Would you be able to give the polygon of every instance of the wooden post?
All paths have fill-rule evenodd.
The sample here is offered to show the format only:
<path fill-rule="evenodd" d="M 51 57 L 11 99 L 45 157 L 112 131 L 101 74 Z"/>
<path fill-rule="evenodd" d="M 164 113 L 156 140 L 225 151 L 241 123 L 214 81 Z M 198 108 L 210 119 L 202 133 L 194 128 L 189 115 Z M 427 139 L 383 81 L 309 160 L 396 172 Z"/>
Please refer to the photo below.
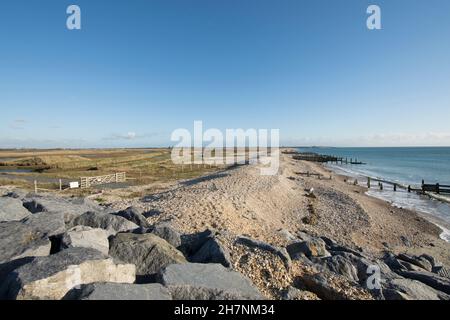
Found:
<path fill-rule="evenodd" d="M 62 181 L 63 180 L 59 179 L 59 190 L 62 191 Z"/>
<path fill-rule="evenodd" d="M 437 194 L 440 194 L 440 186 L 438 182 L 436 185 L 436 190 Z"/>
<path fill-rule="evenodd" d="M 367 186 L 370 190 L 371 184 L 371 179 L 369 176 L 367 182 Z"/>
<path fill-rule="evenodd" d="M 398 191 L 397 190 L 397 185 L 395 182 L 393 188 L 394 188 L 394 192 Z"/>
<path fill-rule="evenodd" d="M 37 181 L 35 179 L 34 181 L 34 185 L 35 193 L 39 192 L 38 191 L 37 185 Z"/>

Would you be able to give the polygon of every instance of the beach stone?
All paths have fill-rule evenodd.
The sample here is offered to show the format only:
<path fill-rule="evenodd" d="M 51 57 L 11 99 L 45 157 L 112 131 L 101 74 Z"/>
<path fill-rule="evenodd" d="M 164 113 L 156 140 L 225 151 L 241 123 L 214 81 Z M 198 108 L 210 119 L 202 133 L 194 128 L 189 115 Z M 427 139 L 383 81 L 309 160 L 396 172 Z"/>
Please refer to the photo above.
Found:
<path fill-rule="evenodd" d="M 133 206 L 121 211 L 113 214 L 119 216 L 120 216 L 134 223 L 140 227 L 145 228 L 150 228 L 150 225 L 143 214 L 143 210 Z"/>
<path fill-rule="evenodd" d="M 66 300 L 127 300 L 125 301 L 134 300 L 170 300 L 172 299 L 168 289 L 157 283 L 147 284 L 108 283 L 93 283 L 82 285 L 78 288 L 74 288 L 67 293 L 63 299 Z"/>
<path fill-rule="evenodd" d="M 144 234 L 120 233 L 110 240 L 110 246 L 109 255 L 127 263 L 132 263 L 136 265 L 136 274 L 139 276 L 146 276 L 155 274 L 167 265 L 177 263 L 183 263 L 187 261 L 181 252 L 164 240 L 150 233 Z"/>
<path fill-rule="evenodd" d="M 317 273 L 312 275 L 310 274 L 306 274 L 300 277 L 299 281 L 307 290 L 312 292 L 316 294 L 320 298 L 326 300 L 347 300 L 347 296 L 343 293 L 338 290 L 331 285 L 326 277 L 322 274 Z"/>
<path fill-rule="evenodd" d="M 234 243 L 246 246 L 252 248 L 256 248 L 265 251 L 267 251 L 278 256 L 283 262 L 286 268 L 289 269 L 291 265 L 291 259 L 286 249 L 277 247 L 264 242 L 247 237 L 243 236 L 239 236 Z"/>
<path fill-rule="evenodd" d="M 420 282 L 415 280 L 399 278 L 400 279 L 394 279 L 389 282 L 388 288 L 383 288 L 383 294 L 386 300 L 448 300 L 449 296 L 430 287 Z"/>
<path fill-rule="evenodd" d="M 66 198 L 51 194 L 47 194 L 43 195 L 34 195 L 30 197 L 26 197 L 23 201 L 23 205 L 32 213 L 48 212 L 55 213 L 64 213 L 64 217 L 66 222 L 70 221 L 74 218 L 86 212 L 91 211 L 96 211 L 101 212 L 102 208 L 92 201 L 88 199 L 82 198 Z"/>
<path fill-rule="evenodd" d="M 38 230 L 49 237 L 57 236 L 63 234 L 66 230 L 66 226 L 64 218 L 64 213 L 60 212 L 39 212 L 41 213 L 36 213 L 29 216 L 25 218 L 21 221 L 23 224 L 28 225 L 34 229 Z"/>
<path fill-rule="evenodd" d="M 108 238 L 109 234 L 106 230 L 97 228 L 93 228 L 85 226 L 76 226 L 67 231 L 63 236 L 61 240 L 61 249 L 73 247 L 90 248 L 95 249 L 108 256 L 109 248 L 109 243 Z"/>
<path fill-rule="evenodd" d="M 113 215 L 113 214 L 94 212 L 86 212 L 72 220 L 68 225 L 73 226 L 81 225 L 88 226 L 94 228 L 100 228 L 108 231 L 111 236 L 119 232 L 125 232 L 133 230 L 139 227 L 136 224 L 120 216 Z"/>
<path fill-rule="evenodd" d="M 197 252 L 207 241 L 215 236 L 216 232 L 210 229 L 203 230 L 205 231 L 192 234 L 187 234 L 181 235 L 180 240 L 181 238 L 181 244 L 178 248 L 187 256 L 191 256 Z"/>
<path fill-rule="evenodd" d="M 51 256 L 43 257 L 36 257 L 30 262 L 21 266 L 8 275 L 6 279 L 0 286 L 1 290 L 5 295 L 7 299 L 28 300 L 58 300 L 64 297 L 68 291 L 77 286 L 95 282 L 106 282 L 133 283 L 135 280 L 135 266 L 130 264 L 123 264 L 115 263 L 112 259 L 93 249 L 85 248 L 69 248 Z"/>
<path fill-rule="evenodd" d="M 343 276 L 349 280 L 358 284 L 359 280 L 358 273 L 357 269 L 348 258 L 344 256 L 336 255 L 335 256 L 327 257 L 320 260 L 319 264 L 326 269 L 339 275 Z"/>
<path fill-rule="evenodd" d="M 444 277 L 440 277 L 439 275 L 429 272 L 425 271 L 417 272 L 419 271 L 397 271 L 400 275 L 406 278 L 416 280 L 421 282 L 439 291 L 441 291 L 447 294 L 450 294 L 450 279 Z"/>
<path fill-rule="evenodd" d="M 0 197 L 0 222 L 5 221 L 19 221 L 31 214 L 23 205 L 21 200 L 15 198 L 9 197 Z"/>
<path fill-rule="evenodd" d="M 0 247 L 0 264 L 17 259 L 34 256 L 46 256 L 50 254 L 51 247 L 51 243 L 47 236 L 40 231 L 20 222 L 11 221 L 9 222 L 0 222 L 0 237 L 2 244 Z"/>
<path fill-rule="evenodd" d="M 219 264 L 208 264 L 186 263 L 184 264 L 173 264 L 168 266 L 158 274 L 158 282 L 168 288 L 174 300 L 241 300 L 245 299 L 258 300 L 264 299 L 258 291 L 251 282 L 251 281 L 237 272 L 232 271 Z"/>
<path fill-rule="evenodd" d="M 317 296 L 317 295 L 311 292 L 297 289 L 297 288 L 291 286 L 289 287 L 283 291 L 282 296 L 282 300 L 320 300 Z"/>
<path fill-rule="evenodd" d="M 406 254 L 400 254 L 396 257 L 400 260 L 402 260 L 417 266 L 427 271 L 431 272 L 433 267 L 430 261 L 424 257 L 422 256 L 410 256 Z"/>
<path fill-rule="evenodd" d="M 293 242 L 287 246 L 287 251 L 292 259 L 295 259 L 296 255 L 301 254 L 305 254 L 308 258 L 315 257 L 323 257 L 330 256 L 330 253 L 326 250 L 325 243 L 322 239 L 318 238 L 311 238 L 310 240 L 302 241 L 297 241 Z"/>
<path fill-rule="evenodd" d="M 191 262 L 204 263 L 219 263 L 228 268 L 231 267 L 231 260 L 229 252 L 220 242 L 220 241 L 215 238 L 210 238 L 190 259 Z"/>
<path fill-rule="evenodd" d="M 173 246 L 177 248 L 181 245 L 181 236 L 180 234 L 170 223 L 166 222 L 162 222 L 156 224 L 152 227 L 150 232 L 161 238 L 165 240 Z"/>

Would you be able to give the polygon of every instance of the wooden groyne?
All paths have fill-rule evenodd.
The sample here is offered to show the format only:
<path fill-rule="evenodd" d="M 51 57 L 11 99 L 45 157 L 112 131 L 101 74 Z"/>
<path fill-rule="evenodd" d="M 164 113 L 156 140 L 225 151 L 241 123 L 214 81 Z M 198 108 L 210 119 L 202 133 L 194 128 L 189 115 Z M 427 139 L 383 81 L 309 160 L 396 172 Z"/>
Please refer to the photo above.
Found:
<path fill-rule="evenodd" d="M 329 163 L 342 164 L 361 165 L 365 164 L 357 159 L 340 157 L 335 156 L 325 155 L 314 153 L 304 153 L 289 151 L 288 153 L 286 150 L 285 154 L 292 154 L 294 160 L 301 160 L 322 163 Z"/>

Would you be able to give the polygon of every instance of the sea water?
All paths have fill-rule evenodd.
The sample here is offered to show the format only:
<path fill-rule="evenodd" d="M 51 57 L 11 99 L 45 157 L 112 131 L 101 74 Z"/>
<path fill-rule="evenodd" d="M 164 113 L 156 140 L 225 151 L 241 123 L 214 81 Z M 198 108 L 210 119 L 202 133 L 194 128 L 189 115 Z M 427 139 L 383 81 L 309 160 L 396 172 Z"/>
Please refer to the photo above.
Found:
<path fill-rule="evenodd" d="M 312 152 L 346 158 L 360 161 L 366 163 L 362 165 L 340 164 L 327 164 L 327 166 L 336 172 L 358 179 L 360 184 L 366 184 L 369 177 L 395 182 L 401 185 L 410 185 L 419 189 L 423 179 L 428 184 L 439 183 L 443 185 L 450 185 L 450 147 L 415 147 L 393 148 L 339 148 L 317 147 L 303 147 L 298 149 L 302 152 Z M 431 221 L 441 227 L 443 231 L 441 237 L 450 242 L 450 204 L 435 200 L 427 196 L 411 193 L 399 188 L 394 192 L 392 186 L 385 184 L 382 191 L 378 187 L 377 182 L 372 182 L 372 187 L 368 190 L 367 194 L 390 202 L 394 206 L 415 210 L 424 214 Z"/>

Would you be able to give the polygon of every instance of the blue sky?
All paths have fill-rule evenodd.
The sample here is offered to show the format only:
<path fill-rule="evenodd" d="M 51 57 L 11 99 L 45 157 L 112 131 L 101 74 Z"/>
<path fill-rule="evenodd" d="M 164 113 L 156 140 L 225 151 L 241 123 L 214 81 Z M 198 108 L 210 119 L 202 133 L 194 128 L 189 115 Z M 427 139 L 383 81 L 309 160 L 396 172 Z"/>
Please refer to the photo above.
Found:
<path fill-rule="evenodd" d="M 193 120 L 202 120 L 205 128 L 279 128 L 283 145 L 381 146 L 424 145 L 450 145 L 450 0 L 385 1 L 345 0 L 145 0 L 122 1 L 90 0 L 44 0 L 40 1 L 4 0 L 0 12 L 0 147 L 72 147 L 169 146 L 171 132 L 178 128 L 193 129 Z M 66 27 L 66 7 L 71 4 L 78 4 L 82 11 L 82 31 L 69 31 Z M 366 10 L 369 4 L 378 4 L 382 11 L 382 30 L 370 31 L 366 28 Z"/>

